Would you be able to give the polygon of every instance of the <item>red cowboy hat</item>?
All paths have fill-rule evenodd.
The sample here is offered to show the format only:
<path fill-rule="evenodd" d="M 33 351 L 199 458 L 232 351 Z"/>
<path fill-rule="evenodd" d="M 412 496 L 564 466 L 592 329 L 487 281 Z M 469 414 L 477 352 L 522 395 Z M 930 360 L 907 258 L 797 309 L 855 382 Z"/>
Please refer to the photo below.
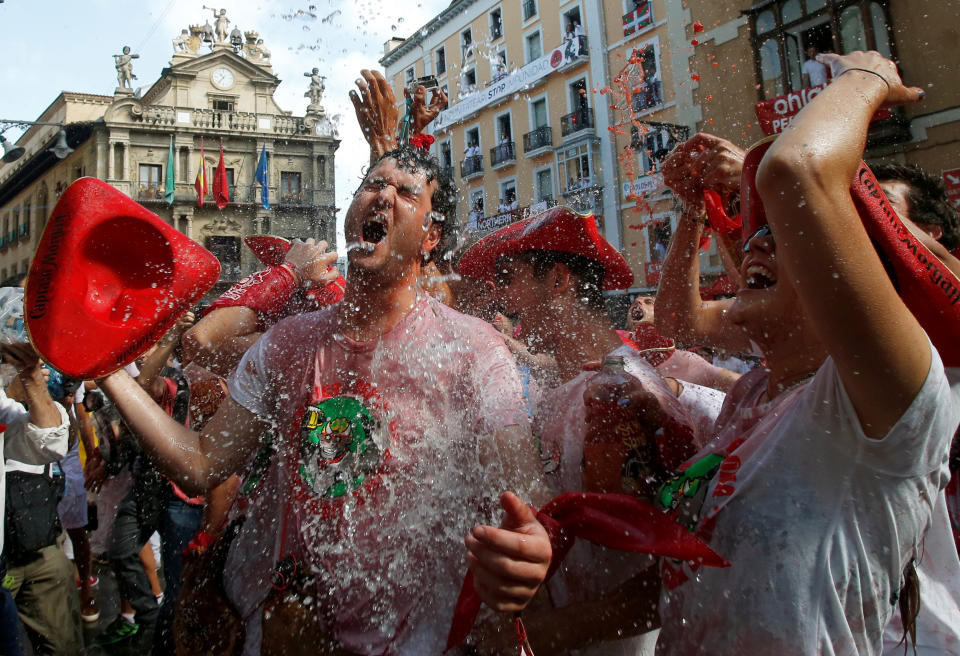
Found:
<path fill-rule="evenodd" d="M 622 255 L 605 240 L 598 232 L 596 220 L 592 214 L 580 214 L 566 207 L 556 207 L 500 229 L 478 241 L 463 254 L 457 266 L 459 274 L 478 279 L 493 280 L 497 261 L 504 256 L 534 250 L 551 250 L 579 255 L 603 264 L 605 271 L 603 288 L 609 290 L 629 288 L 633 281 L 633 273 Z"/>
<path fill-rule="evenodd" d="M 67 188 L 52 212 L 33 259 L 25 291 L 25 319 L 30 339 L 41 356 L 58 370 L 73 378 L 90 379 L 105 375 L 136 359 L 167 331 L 185 311 L 213 286 L 219 276 L 220 264 L 212 254 L 118 190 L 95 178 L 81 178 Z"/>

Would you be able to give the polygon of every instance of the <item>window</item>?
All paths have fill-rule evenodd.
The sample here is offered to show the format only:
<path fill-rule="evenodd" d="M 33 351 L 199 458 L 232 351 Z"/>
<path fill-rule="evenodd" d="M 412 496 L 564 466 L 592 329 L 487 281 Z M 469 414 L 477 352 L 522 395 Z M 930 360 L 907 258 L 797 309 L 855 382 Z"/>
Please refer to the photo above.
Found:
<path fill-rule="evenodd" d="M 299 202 L 301 199 L 301 172 L 281 172 L 280 177 L 280 192 L 281 200 L 285 202 Z"/>
<path fill-rule="evenodd" d="M 631 96 L 633 111 L 637 113 L 645 111 L 663 103 L 662 82 L 659 69 L 656 44 L 651 42 L 643 45 L 635 50 L 631 55 L 639 58 L 643 81 L 639 88 L 635 89 Z"/>
<path fill-rule="evenodd" d="M 211 101 L 212 105 L 212 109 L 216 111 L 224 111 L 233 112 L 234 110 L 235 104 L 233 100 L 225 99 L 214 99 Z"/>
<path fill-rule="evenodd" d="M 526 21 L 532 18 L 537 15 L 537 9 L 536 0 L 523 0 L 522 5 L 522 12 L 523 20 Z"/>
<path fill-rule="evenodd" d="M 461 93 L 468 94 L 475 90 L 477 84 L 476 71 L 474 67 L 463 71 L 463 78 L 461 86 Z"/>
<path fill-rule="evenodd" d="M 590 153 L 588 144 L 584 143 L 562 150 L 558 155 L 561 180 L 565 186 L 565 192 L 573 192 L 593 184 L 591 173 Z"/>
<path fill-rule="evenodd" d="M 461 48 L 462 52 L 462 59 L 464 60 L 472 56 L 474 47 L 473 44 L 472 30 L 468 28 L 462 31 L 460 35 Z"/>
<path fill-rule="evenodd" d="M 531 124 L 533 129 L 545 127 L 549 124 L 548 115 L 547 100 L 545 97 L 536 100 L 531 103 Z"/>
<path fill-rule="evenodd" d="M 441 75 L 446 72 L 446 68 L 445 51 L 444 47 L 440 47 L 435 53 L 434 59 L 436 75 Z"/>
<path fill-rule="evenodd" d="M 478 127 L 469 129 L 465 134 L 466 136 L 466 145 L 468 146 L 479 147 L 480 143 L 480 132 Z"/>
<path fill-rule="evenodd" d="M 221 279 L 234 280 L 239 279 L 241 258 L 241 246 L 240 237 L 232 236 L 213 236 L 205 238 L 205 246 L 219 261 L 221 265 Z"/>
<path fill-rule="evenodd" d="M 8 241 L 15 244 L 19 238 L 20 208 L 18 207 L 13 210 L 11 223 L 7 237 Z"/>
<path fill-rule="evenodd" d="M 525 52 L 526 62 L 529 63 L 541 57 L 543 53 L 541 39 L 541 34 L 539 30 L 530 34 L 525 37 Z"/>
<path fill-rule="evenodd" d="M 326 157 L 322 155 L 316 157 L 316 175 L 319 186 L 322 187 L 326 185 L 327 177 Z"/>
<path fill-rule="evenodd" d="M 439 150 L 441 167 L 445 169 L 449 169 L 453 167 L 452 150 L 451 142 L 448 140 L 441 143 Z"/>
<path fill-rule="evenodd" d="M 32 217 L 31 207 L 30 203 L 25 203 L 23 210 L 23 221 L 20 227 L 20 237 L 29 237 Z"/>
<path fill-rule="evenodd" d="M 501 49 L 495 56 L 491 62 L 491 81 L 496 82 L 507 76 L 508 72 L 507 65 L 507 53 L 506 49 Z"/>
<path fill-rule="evenodd" d="M 768 3 L 762 10 L 747 11 L 750 21 L 759 99 L 766 99 L 822 83 L 827 79 L 826 69 L 812 59 L 819 52 L 850 52 L 854 50 L 877 50 L 889 58 L 894 56 L 892 45 L 888 1 L 883 0 L 776 0 L 771 7 Z"/>
<path fill-rule="evenodd" d="M 668 215 L 652 223 L 647 228 L 648 261 L 657 262 L 664 261 L 673 231 L 672 223 Z"/>
<path fill-rule="evenodd" d="M 535 172 L 534 179 L 535 197 L 536 201 L 554 201 L 553 181 L 552 171 L 549 167 Z"/>
<path fill-rule="evenodd" d="M 498 213 L 503 213 L 517 211 L 519 208 L 516 180 L 512 178 L 499 182 L 499 194 Z"/>
<path fill-rule="evenodd" d="M 139 176 L 138 199 L 157 199 L 162 198 L 163 191 L 162 182 L 162 166 L 157 164 L 139 164 Z"/>
<path fill-rule="evenodd" d="M 631 146 L 637 154 L 638 170 L 645 175 L 656 171 L 672 149 L 678 144 L 686 140 L 689 130 L 684 126 L 669 124 L 650 124 L 650 129 L 641 134 L 641 129 L 633 125 Z"/>
<path fill-rule="evenodd" d="M 415 78 L 415 67 L 411 67 L 406 69 L 404 74 L 405 78 L 405 85 L 409 86 L 410 84 L 414 82 Z"/>
<path fill-rule="evenodd" d="M 491 40 L 496 40 L 502 38 L 503 34 L 502 17 L 502 12 L 499 7 L 488 14 L 489 20 Z"/>
<path fill-rule="evenodd" d="M 470 222 L 475 224 L 481 218 L 485 216 L 484 201 L 484 191 L 482 187 L 471 191 L 469 204 L 470 209 L 469 218 Z"/>
<path fill-rule="evenodd" d="M 511 117 L 509 112 L 500 115 L 496 117 L 496 124 L 498 143 L 499 143 L 505 140 L 508 141 L 512 140 Z"/>

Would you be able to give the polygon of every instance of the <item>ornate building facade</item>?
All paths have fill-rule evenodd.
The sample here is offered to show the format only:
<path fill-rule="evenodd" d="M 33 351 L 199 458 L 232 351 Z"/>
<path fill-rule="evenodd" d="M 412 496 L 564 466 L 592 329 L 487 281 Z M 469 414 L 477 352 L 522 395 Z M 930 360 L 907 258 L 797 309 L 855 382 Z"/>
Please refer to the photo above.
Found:
<path fill-rule="evenodd" d="M 57 125 L 31 126 L 16 143 L 27 152 L 17 160 L 0 167 L 0 279 L 26 271 L 44 225 L 62 190 L 79 177 L 92 176 L 110 183 L 216 254 L 224 268 L 217 291 L 259 266 L 241 240 L 251 234 L 323 239 L 335 247 L 334 154 L 340 142 L 321 105 L 322 78 L 313 72 L 306 95 L 311 101 L 304 117 L 279 108 L 273 97 L 280 81 L 272 71 L 269 52 L 256 32 L 226 31 L 229 23 L 221 13 L 214 26 L 191 26 L 173 40 L 174 56 L 156 81 L 140 95 L 127 86 L 132 63 L 127 47 L 116 59 L 118 86 L 113 96 L 62 92 L 35 121 L 63 125 L 72 153 L 62 160 L 49 151 L 61 129 Z M 229 196 L 228 205 L 219 210 L 211 193 L 222 146 Z M 265 148 L 269 209 L 263 205 L 257 174 L 258 162 Z M 209 192 L 200 208 L 195 184 L 201 165 L 201 148 Z M 173 179 L 168 181 L 168 167 L 172 157 Z"/>

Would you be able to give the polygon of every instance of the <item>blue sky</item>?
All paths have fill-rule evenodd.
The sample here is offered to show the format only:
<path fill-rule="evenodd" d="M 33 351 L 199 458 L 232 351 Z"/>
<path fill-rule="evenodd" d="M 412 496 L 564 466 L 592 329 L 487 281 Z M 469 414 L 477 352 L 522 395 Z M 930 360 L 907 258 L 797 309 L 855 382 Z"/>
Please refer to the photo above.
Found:
<path fill-rule="evenodd" d="M 190 24 L 201 24 L 212 15 L 201 0 L 160 0 L 138 3 L 121 3 L 114 0 L 6 0 L 0 4 L 0 31 L 4 60 L 0 68 L 0 118 L 34 120 L 62 90 L 112 95 L 117 80 L 112 56 L 127 44 L 141 57 L 133 62 L 138 85 L 148 86 L 156 80 L 172 55 L 171 39 Z M 324 103 L 328 115 L 339 115 L 341 145 L 336 156 L 337 205 L 341 208 L 339 226 L 369 151 L 360 133 L 347 94 L 361 68 L 376 68 L 386 40 L 393 36 L 407 37 L 449 4 L 449 0 L 411 0 L 401 3 L 390 0 L 235 1 L 212 3 L 206 0 L 208 7 L 225 8 L 232 27 L 257 30 L 272 54 L 273 70 L 282 81 L 275 97 L 282 108 L 302 116 L 308 101 L 303 95 L 309 83 L 302 75 L 316 65 L 327 76 Z M 13 142 L 21 133 L 12 129 L 4 135 Z"/>

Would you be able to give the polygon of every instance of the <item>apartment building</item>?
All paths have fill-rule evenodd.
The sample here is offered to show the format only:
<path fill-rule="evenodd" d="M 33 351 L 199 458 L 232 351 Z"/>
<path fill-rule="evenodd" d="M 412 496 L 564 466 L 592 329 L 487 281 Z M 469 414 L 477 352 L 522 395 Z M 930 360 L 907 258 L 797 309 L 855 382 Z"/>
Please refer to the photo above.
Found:
<path fill-rule="evenodd" d="M 701 116 L 693 95 L 696 84 L 690 77 L 689 60 L 694 51 L 686 36 L 690 16 L 680 0 L 524 0 L 517 2 L 486 0 L 454 0 L 450 6 L 408 38 L 388 40 L 381 63 L 397 95 L 422 76 L 435 76 L 451 102 L 432 127 L 435 153 L 460 187 L 459 223 L 471 239 L 558 203 L 595 215 L 602 234 L 623 252 L 635 273 L 634 293 L 657 286 L 660 264 L 678 215 L 673 197 L 655 171 L 673 144 L 684 139 Z M 701 265 L 709 283 L 719 270 L 719 258 L 713 250 L 703 253 Z"/>

